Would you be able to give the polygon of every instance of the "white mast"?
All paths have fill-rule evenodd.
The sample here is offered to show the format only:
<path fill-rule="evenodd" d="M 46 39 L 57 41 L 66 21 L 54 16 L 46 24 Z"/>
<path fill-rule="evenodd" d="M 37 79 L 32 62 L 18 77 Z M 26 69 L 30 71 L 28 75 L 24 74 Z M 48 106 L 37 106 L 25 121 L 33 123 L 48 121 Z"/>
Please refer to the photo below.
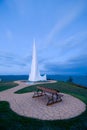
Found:
<path fill-rule="evenodd" d="M 46 80 L 46 75 L 42 76 L 40 76 L 40 74 L 38 66 L 37 54 L 36 51 L 35 41 L 34 39 L 33 49 L 32 62 L 31 67 L 31 71 L 29 77 L 29 81 L 39 81 Z"/>

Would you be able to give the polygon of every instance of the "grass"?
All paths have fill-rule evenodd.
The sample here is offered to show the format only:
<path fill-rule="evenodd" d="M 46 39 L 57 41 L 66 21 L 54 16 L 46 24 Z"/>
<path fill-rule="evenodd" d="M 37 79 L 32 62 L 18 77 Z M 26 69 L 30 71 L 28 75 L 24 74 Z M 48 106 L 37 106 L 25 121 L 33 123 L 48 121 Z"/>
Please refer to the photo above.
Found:
<path fill-rule="evenodd" d="M 38 86 L 41 86 L 51 88 L 59 90 L 60 92 L 69 94 L 74 96 L 82 100 L 87 104 L 87 89 L 80 87 L 77 86 L 71 83 L 64 82 L 60 82 L 58 81 L 57 83 L 47 84 L 42 84 Z M 30 86 L 19 90 L 15 92 L 15 93 L 19 94 L 26 93 L 30 92 L 35 91 L 38 89 L 35 87 L 39 85 L 33 85 L 35 86 Z"/>
<path fill-rule="evenodd" d="M 3 91 L 17 86 L 19 84 L 12 82 L 0 82 L 0 91 Z"/>
<path fill-rule="evenodd" d="M 62 120 L 48 121 L 44 121 L 46 120 L 42 121 L 37 119 L 29 118 L 28 118 L 21 116 L 18 115 L 10 109 L 9 103 L 8 103 L 4 101 L 0 103 L 0 129 L 3 130 L 86 130 L 87 128 L 87 110 L 82 114 L 79 116 L 78 117 L 66 120 Z M 57 89 L 61 91 L 62 92 L 70 94 L 75 96 L 76 97 L 77 97 L 83 101 L 87 104 L 87 89 L 81 88 L 76 86 L 72 84 L 62 82 L 58 82 L 53 84 L 47 84 L 41 85 L 39 86 L 43 86 Z M 33 87 L 27 87 L 16 92 L 16 93 L 20 93 L 20 94 L 22 93 L 34 91 L 36 90 L 36 86 L 31 86 Z"/>

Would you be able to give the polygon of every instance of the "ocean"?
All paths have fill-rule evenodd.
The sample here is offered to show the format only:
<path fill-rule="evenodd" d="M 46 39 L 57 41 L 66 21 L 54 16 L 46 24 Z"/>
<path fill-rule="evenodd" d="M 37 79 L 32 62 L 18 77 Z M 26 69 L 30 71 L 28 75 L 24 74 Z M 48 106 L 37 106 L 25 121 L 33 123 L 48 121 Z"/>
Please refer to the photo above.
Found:
<path fill-rule="evenodd" d="M 70 76 L 72 78 L 72 82 L 78 84 L 79 85 L 83 85 L 81 86 L 87 87 L 87 75 L 83 75 L 77 76 L 78 75 L 73 76 L 65 75 L 47 75 L 47 79 L 58 80 L 58 81 L 62 81 L 66 82 L 69 78 Z M 0 79 L 3 81 L 9 81 L 22 80 L 27 80 L 28 79 L 28 75 L 0 75 Z"/>

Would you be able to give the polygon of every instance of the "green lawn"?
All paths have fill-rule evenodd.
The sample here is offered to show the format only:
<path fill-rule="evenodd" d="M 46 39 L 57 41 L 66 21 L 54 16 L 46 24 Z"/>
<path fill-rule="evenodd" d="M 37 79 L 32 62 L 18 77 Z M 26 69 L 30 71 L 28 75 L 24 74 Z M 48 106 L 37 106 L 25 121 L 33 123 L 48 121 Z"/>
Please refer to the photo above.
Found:
<path fill-rule="evenodd" d="M 17 91 L 15 93 L 21 94 L 22 93 L 26 93 L 34 91 L 37 89 L 36 86 L 41 86 L 55 89 L 59 90 L 61 92 L 69 94 L 74 96 L 77 97 L 82 100 L 87 104 L 87 88 L 82 88 L 75 85 L 71 83 L 64 82 L 60 82 L 58 81 L 57 83 L 47 84 L 36 85 L 27 87 Z"/>
<path fill-rule="evenodd" d="M 17 86 L 19 84 L 12 82 L 0 82 L 0 91 L 3 91 Z"/>
<path fill-rule="evenodd" d="M 9 105 L 8 103 L 3 101 L 3 102 L 0 103 L 0 130 L 87 130 L 87 110 L 82 114 L 79 116 L 78 117 L 66 120 L 62 120 L 48 121 L 43 121 L 36 119 L 23 117 L 18 115 L 10 109 Z M 38 86 L 43 86 L 57 89 L 61 91 L 62 92 L 67 93 L 73 95 L 77 97 L 83 101 L 87 104 L 87 89 L 81 88 L 78 87 L 72 84 L 62 82 L 58 82 L 53 84 L 48 84 L 40 85 Z M 36 86 L 30 86 L 32 87 L 27 87 L 21 90 L 16 92 L 17 93 L 22 93 L 34 91 L 36 88 Z"/>

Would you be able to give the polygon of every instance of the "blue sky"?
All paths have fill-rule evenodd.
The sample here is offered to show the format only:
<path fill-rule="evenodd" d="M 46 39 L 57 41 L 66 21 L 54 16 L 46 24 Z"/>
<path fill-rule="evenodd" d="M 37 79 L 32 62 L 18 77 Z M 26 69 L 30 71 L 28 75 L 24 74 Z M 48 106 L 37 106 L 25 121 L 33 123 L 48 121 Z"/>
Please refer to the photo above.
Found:
<path fill-rule="evenodd" d="M 43 72 L 47 74 L 68 74 L 70 75 L 75 74 L 79 75 L 83 74 L 87 74 L 87 0 L 0 0 L 0 74 L 29 74 L 30 70 L 32 54 L 33 39 L 35 38 L 38 55 L 39 68 L 41 72 Z"/>

